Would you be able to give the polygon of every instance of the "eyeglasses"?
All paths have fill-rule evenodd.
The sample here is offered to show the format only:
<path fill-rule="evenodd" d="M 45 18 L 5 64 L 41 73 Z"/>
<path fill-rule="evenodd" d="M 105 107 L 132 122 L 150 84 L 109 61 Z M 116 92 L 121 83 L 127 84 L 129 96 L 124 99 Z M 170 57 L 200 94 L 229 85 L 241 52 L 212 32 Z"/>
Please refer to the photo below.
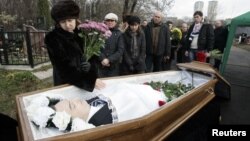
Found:
<path fill-rule="evenodd" d="M 114 22 L 116 20 L 108 19 L 104 21 L 108 22 Z"/>

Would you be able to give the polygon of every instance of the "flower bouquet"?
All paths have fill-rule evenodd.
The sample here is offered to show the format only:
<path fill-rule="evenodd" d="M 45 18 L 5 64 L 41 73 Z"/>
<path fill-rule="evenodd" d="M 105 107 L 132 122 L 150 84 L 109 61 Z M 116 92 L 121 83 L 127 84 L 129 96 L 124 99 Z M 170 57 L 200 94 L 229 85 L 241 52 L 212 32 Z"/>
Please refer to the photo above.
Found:
<path fill-rule="evenodd" d="M 211 58 L 212 58 L 216 59 L 221 60 L 222 58 L 223 53 L 219 50 L 217 49 L 215 49 L 209 52 Z"/>
<path fill-rule="evenodd" d="M 166 97 L 166 101 L 168 101 L 168 102 L 180 96 L 193 89 L 194 87 L 193 85 L 189 83 L 189 84 L 185 85 L 187 84 L 182 84 L 181 82 L 175 83 L 171 83 L 167 81 L 163 82 L 158 81 L 154 82 L 156 81 L 152 81 L 150 82 L 146 82 L 143 84 L 149 85 L 154 89 L 156 90 L 164 93 Z M 159 101 L 159 105 L 163 104 L 161 103 L 163 102 Z"/>
<path fill-rule="evenodd" d="M 180 29 L 174 27 L 170 32 L 171 45 L 173 46 L 177 46 L 179 43 L 182 37 L 182 33 Z"/>
<path fill-rule="evenodd" d="M 182 33 L 180 29 L 179 28 L 175 28 L 175 26 L 171 31 L 171 35 L 172 39 L 179 40 L 181 40 L 182 36 Z"/>
<path fill-rule="evenodd" d="M 111 36 L 112 33 L 111 32 L 107 26 L 103 23 L 92 21 L 86 21 L 78 26 L 81 32 L 78 35 L 82 38 L 83 38 L 84 43 L 84 47 L 83 49 L 84 53 L 83 56 L 86 60 L 87 61 L 94 55 L 99 56 L 101 52 L 100 51 L 103 46 L 104 48 L 105 40 L 106 39 Z"/>

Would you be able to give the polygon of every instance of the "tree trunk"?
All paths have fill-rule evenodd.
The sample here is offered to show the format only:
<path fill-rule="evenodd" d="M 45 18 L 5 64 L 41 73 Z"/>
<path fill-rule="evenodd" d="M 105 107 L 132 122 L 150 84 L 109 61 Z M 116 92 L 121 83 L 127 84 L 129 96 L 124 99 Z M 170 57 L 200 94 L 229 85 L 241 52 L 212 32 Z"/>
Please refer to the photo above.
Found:
<path fill-rule="evenodd" d="M 137 4 L 137 0 L 133 0 L 132 2 L 134 3 L 130 4 L 131 1 L 129 0 L 125 0 L 124 2 L 123 13 L 122 14 L 123 20 L 125 16 L 131 14 L 133 14 L 136 6 Z"/>
<path fill-rule="evenodd" d="M 124 2 L 123 15 L 123 16 L 127 14 L 128 14 L 129 4 L 129 0 L 125 0 Z"/>
<path fill-rule="evenodd" d="M 131 14 L 134 13 L 135 6 L 137 5 L 137 0 L 134 0 L 130 11 Z"/>

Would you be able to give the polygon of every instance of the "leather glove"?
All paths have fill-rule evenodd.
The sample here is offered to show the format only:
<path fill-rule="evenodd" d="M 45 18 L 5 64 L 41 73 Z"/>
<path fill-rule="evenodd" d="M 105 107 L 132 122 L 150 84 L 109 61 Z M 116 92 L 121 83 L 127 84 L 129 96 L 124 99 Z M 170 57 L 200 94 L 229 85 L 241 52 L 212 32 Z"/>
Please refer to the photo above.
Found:
<path fill-rule="evenodd" d="M 89 72 L 90 68 L 91 68 L 91 64 L 88 62 L 82 62 L 80 65 L 80 67 L 81 71 L 85 72 Z"/>

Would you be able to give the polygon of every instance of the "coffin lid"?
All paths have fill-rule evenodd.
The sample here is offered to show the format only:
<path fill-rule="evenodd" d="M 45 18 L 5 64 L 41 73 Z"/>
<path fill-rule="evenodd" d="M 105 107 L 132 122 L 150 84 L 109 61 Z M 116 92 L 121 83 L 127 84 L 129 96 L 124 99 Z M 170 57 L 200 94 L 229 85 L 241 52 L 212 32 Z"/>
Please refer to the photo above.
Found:
<path fill-rule="evenodd" d="M 196 61 L 193 61 L 189 63 L 181 63 L 177 64 L 178 67 L 183 70 L 189 70 L 199 72 L 207 73 L 216 75 L 217 78 L 223 81 L 229 85 L 230 85 L 229 82 L 222 77 L 217 70 L 214 69 L 211 64 L 207 63 L 204 63 Z"/>
<path fill-rule="evenodd" d="M 224 98 L 229 99 L 230 99 L 231 91 L 231 86 L 229 82 L 221 76 L 217 70 L 213 68 L 211 64 L 195 61 L 193 61 L 189 63 L 181 63 L 177 64 L 178 68 L 182 69 L 183 70 L 188 70 L 198 72 L 204 73 L 211 74 L 215 75 L 218 79 L 220 81 L 217 83 L 217 87 L 215 87 L 215 93 L 217 90 L 217 95 Z"/>

